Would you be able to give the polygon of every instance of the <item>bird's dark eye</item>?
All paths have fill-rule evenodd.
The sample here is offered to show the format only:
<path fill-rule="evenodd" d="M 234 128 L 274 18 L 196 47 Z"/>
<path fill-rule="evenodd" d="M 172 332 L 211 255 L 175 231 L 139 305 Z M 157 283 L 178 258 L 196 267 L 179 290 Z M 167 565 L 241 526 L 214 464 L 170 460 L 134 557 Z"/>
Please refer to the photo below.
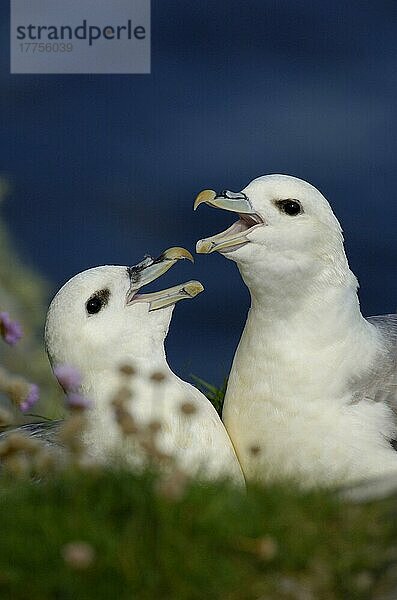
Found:
<path fill-rule="evenodd" d="M 94 297 L 87 301 L 86 306 L 87 311 L 89 314 L 93 314 L 97 313 L 101 310 L 102 306 L 102 302 L 100 298 L 96 297 Z"/>
<path fill-rule="evenodd" d="M 280 200 L 276 202 L 276 204 L 280 211 L 290 216 L 295 216 L 303 212 L 300 202 L 296 200 L 292 199 L 283 199 L 285 200 Z"/>
<path fill-rule="evenodd" d="M 94 293 L 86 302 L 86 309 L 88 314 L 90 315 L 98 313 L 103 307 L 107 305 L 110 296 L 110 292 L 107 288 Z"/>

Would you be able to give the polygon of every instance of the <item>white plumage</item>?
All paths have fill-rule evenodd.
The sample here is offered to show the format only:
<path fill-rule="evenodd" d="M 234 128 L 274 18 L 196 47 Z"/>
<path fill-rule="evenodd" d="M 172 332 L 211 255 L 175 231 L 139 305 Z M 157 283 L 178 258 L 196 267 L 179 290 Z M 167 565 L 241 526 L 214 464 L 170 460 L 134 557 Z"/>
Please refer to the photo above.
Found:
<path fill-rule="evenodd" d="M 291 176 L 269 175 L 253 180 L 241 193 L 223 192 L 219 195 L 207 189 L 197 197 L 195 207 L 203 203 L 239 213 L 239 220 L 225 232 L 198 242 L 197 250 L 202 253 L 221 252 L 227 258 L 236 262 L 251 295 L 251 305 L 244 330 L 234 358 L 225 401 L 223 417 L 246 477 L 269 481 L 290 478 L 304 486 L 341 484 L 397 472 L 397 455 L 391 444 L 396 434 L 397 376 L 396 358 L 397 324 L 395 316 L 367 319 L 361 315 L 357 294 L 357 281 L 350 269 L 344 250 L 341 228 L 324 196 L 310 184 Z"/>
<path fill-rule="evenodd" d="M 95 402 L 89 413 L 87 429 L 84 438 L 88 453 L 96 460 L 105 462 L 116 453 L 134 465 L 141 463 L 139 448 L 130 440 L 126 442 L 116 424 L 110 402 L 112 396 L 120 385 L 118 366 L 131 363 L 139 373 L 132 381 L 133 396 L 129 403 L 129 411 L 140 424 L 161 421 L 162 428 L 158 435 L 158 444 L 161 450 L 174 456 L 178 466 L 189 474 L 205 478 L 229 477 L 242 484 L 244 479 L 232 445 L 224 427 L 213 406 L 201 392 L 175 375 L 167 363 L 164 345 L 175 303 L 179 300 L 195 296 L 204 289 L 199 282 L 190 282 L 159 292 L 141 294 L 140 287 L 154 280 L 179 259 L 192 257 L 184 249 L 172 248 L 156 260 L 149 258 L 134 267 L 104 266 L 91 269 L 77 275 L 67 282 L 54 298 L 49 309 L 46 326 L 46 347 L 53 367 L 63 364 L 71 365 L 80 371 L 83 379 L 81 391 Z M 148 377 L 155 371 L 163 373 L 167 376 L 162 384 L 149 383 Z M 180 406 L 187 401 L 196 411 L 190 416 L 183 413 Z M 192 339 L 186 331 L 186 345 Z"/>

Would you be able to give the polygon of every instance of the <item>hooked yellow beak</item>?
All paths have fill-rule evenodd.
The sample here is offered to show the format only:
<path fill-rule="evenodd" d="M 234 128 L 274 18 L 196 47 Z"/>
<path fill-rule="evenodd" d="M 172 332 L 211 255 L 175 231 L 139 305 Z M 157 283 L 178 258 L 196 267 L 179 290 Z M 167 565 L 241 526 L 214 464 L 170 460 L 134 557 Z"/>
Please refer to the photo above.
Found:
<path fill-rule="evenodd" d="M 181 247 L 172 247 L 163 252 L 163 253 L 158 260 L 162 259 L 165 260 L 171 260 L 175 261 L 183 259 L 186 259 L 194 263 L 194 259 L 191 253 L 187 250 Z"/>
<path fill-rule="evenodd" d="M 194 206 L 193 209 L 196 210 L 200 204 L 205 203 L 212 205 L 211 204 L 212 201 L 216 199 L 217 193 L 213 190 L 205 189 L 207 190 L 202 190 L 197 196 L 194 202 Z"/>
<path fill-rule="evenodd" d="M 169 306 L 183 299 L 193 298 L 205 289 L 199 281 L 191 281 L 163 290 L 146 294 L 139 294 L 140 288 L 150 283 L 158 278 L 166 272 L 178 261 L 184 259 L 194 262 L 194 259 L 189 251 L 180 247 L 173 247 L 164 251 L 159 257 L 155 259 L 148 257 L 139 264 L 129 268 L 131 283 L 127 298 L 127 306 L 139 302 L 145 302 L 149 304 L 149 311 L 155 310 Z"/>
<path fill-rule="evenodd" d="M 166 272 L 179 260 L 187 259 L 194 263 L 193 257 L 189 251 L 181 247 L 171 247 L 163 252 L 159 257 L 155 259 L 148 257 L 139 264 L 129 268 L 129 271 L 131 279 L 131 287 L 129 293 L 133 295 L 134 291 L 150 283 L 155 280 Z"/>
<path fill-rule="evenodd" d="M 225 190 L 218 194 L 213 190 L 206 189 L 200 192 L 196 198 L 194 204 L 194 211 L 200 205 L 204 203 L 214 207 L 238 213 L 240 219 L 225 231 L 213 236 L 198 241 L 196 247 L 196 253 L 208 254 L 217 251 L 224 253 L 233 251 L 248 243 L 247 233 L 255 227 L 264 224 L 263 219 L 256 213 L 251 204 L 248 197 L 242 192 L 234 192 Z"/>
<path fill-rule="evenodd" d="M 213 190 L 203 190 L 197 196 L 194 203 L 194 210 L 198 209 L 198 206 L 204 203 L 214 207 L 234 212 L 246 214 L 255 214 L 255 212 L 251 205 L 247 196 L 242 192 L 232 192 L 227 190 L 217 193 Z"/>
<path fill-rule="evenodd" d="M 202 292 L 204 289 L 203 285 L 198 281 L 193 280 L 161 291 L 145 294 L 138 294 L 134 300 L 134 302 L 142 302 L 149 303 L 149 312 L 150 312 L 176 304 L 178 301 L 193 298 Z"/>

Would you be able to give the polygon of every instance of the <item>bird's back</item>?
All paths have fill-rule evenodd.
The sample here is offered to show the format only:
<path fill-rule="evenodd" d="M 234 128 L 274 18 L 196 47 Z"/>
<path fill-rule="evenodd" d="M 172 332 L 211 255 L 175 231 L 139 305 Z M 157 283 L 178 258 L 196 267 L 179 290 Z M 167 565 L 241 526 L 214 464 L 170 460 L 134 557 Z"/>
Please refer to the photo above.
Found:
<path fill-rule="evenodd" d="M 375 401 L 387 403 L 397 414 L 397 313 L 388 315 L 374 316 L 367 319 L 381 334 L 384 347 L 378 363 L 374 368 L 368 378 L 365 391 L 365 396 Z"/>

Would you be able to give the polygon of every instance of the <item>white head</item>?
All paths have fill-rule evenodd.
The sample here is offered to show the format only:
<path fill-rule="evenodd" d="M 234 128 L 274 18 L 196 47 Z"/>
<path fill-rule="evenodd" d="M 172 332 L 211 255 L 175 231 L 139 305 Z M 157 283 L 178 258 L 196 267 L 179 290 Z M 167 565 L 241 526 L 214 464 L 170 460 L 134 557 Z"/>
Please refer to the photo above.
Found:
<path fill-rule="evenodd" d="M 145 360 L 149 361 L 160 353 L 164 354 L 164 344 L 175 303 L 183 299 L 194 297 L 204 289 L 198 281 L 191 281 L 162 291 L 145 294 L 140 293 L 141 287 L 155 280 L 179 260 L 186 258 L 192 260 L 191 254 L 182 248 L 171 248 L 156 259 L 149 257 L 133 267 L 117 266 L 101 266 L 87 270 L 76 275 L 63 286 L 53 299 L 48 311 L 45 329 L 45 344 L 52 366 L 67 364 L 79 369 L 82 374 L 103 370 L 114 369 L 124 361 Z"/>
<path fill-rule="evenodd" d="M 285 175 L 266 175 L 253 180 L 242 191 L 237 193 L 226 190 L 218 194 L 211 190 L 203 190 L 195 200 L 195 208 L 202 203 L 238 213 L 239 219 L 226 231 L 197 242 L 197 253 L 210 253 L 217 251 L 237 263 L 248 287 L 253 288 L 259 281 L 263 289 L 289 285 L 296 291 L 301 287 L 311 284 L 315 286 L 330 282 L 334 285 L 356 285 L 356 281 L 348 266 L 344 251 L 341 227 L 325 197 L 312 185 L 300 179 Z"/>

